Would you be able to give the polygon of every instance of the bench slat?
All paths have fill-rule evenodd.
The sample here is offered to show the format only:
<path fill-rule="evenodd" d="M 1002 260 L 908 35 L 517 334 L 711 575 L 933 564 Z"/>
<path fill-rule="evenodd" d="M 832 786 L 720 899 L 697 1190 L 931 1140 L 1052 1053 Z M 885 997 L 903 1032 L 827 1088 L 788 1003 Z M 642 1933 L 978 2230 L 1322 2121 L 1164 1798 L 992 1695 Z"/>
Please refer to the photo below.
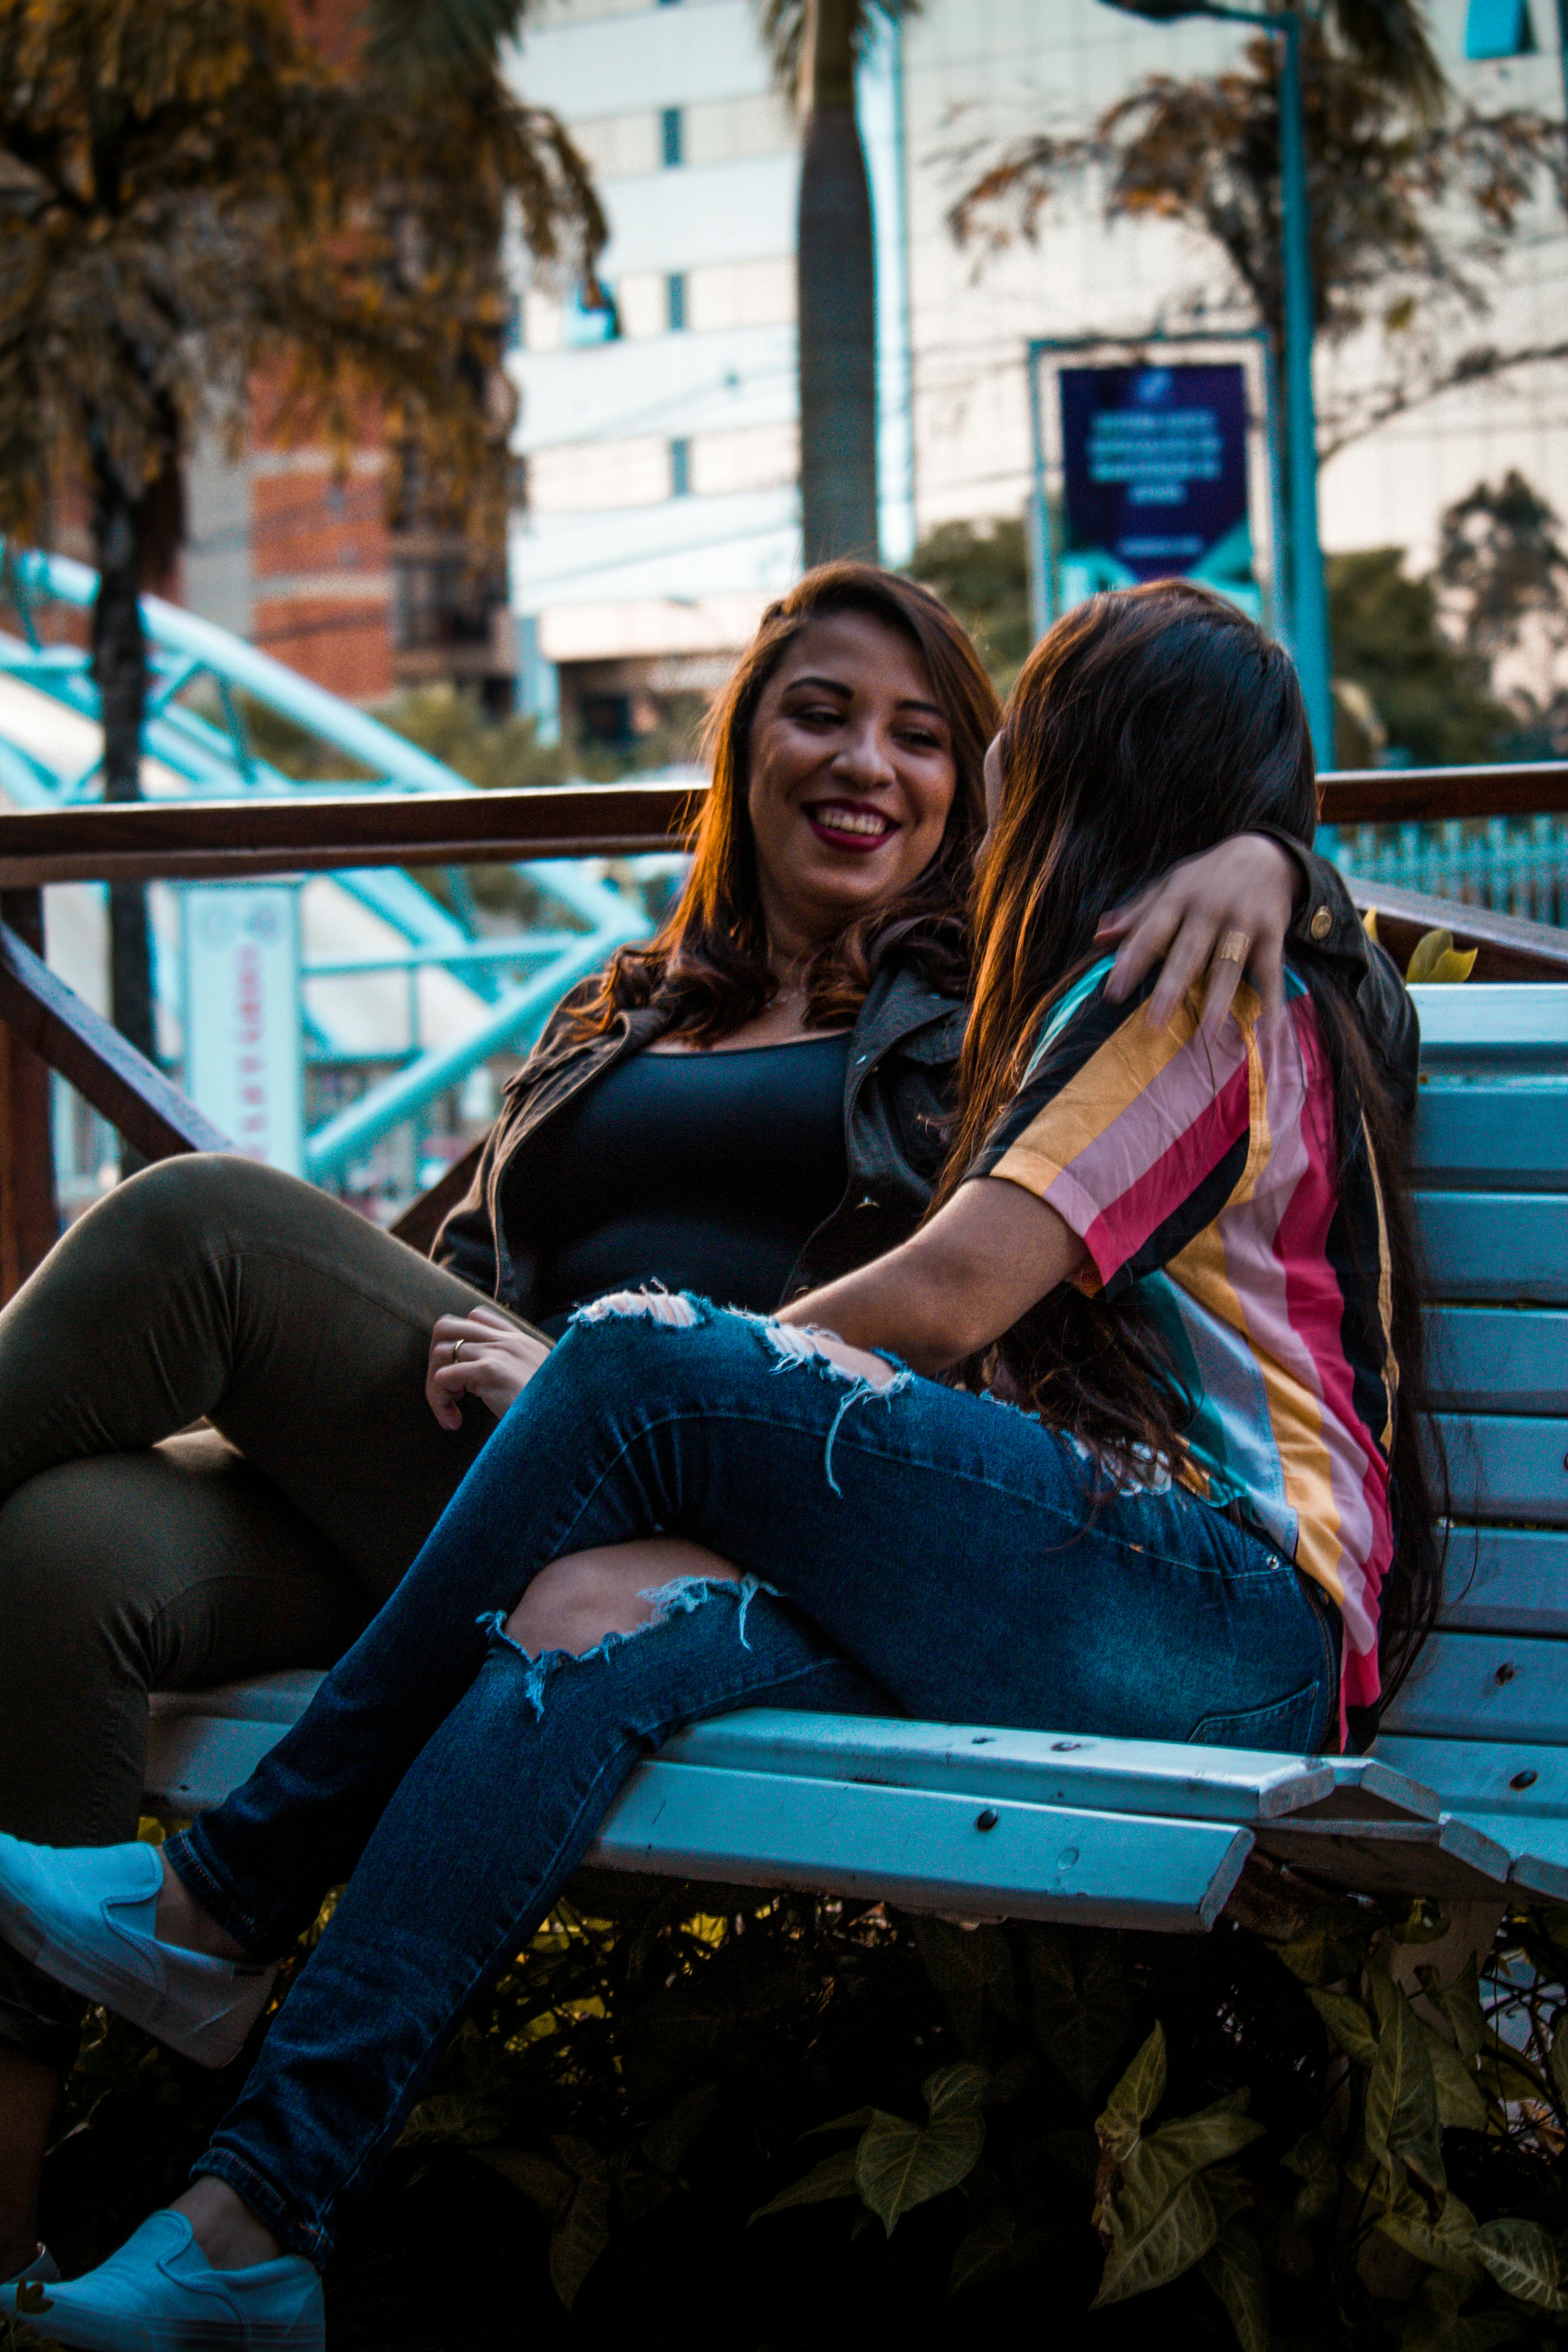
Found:
<path fill-rule="evenodd" d="M 597 1866 L 763 1886 L 804 1886 L 890 1901 L 909 1909 L 1194 1932 L 1208 1929 L 1236 1885 L 1254 1839 L 1247 1827 L 1000 1801 L 979 1809 L 973 1797 L 767 1772 L 756 1773 L 657 1759 L 637 1769 L 615 1803 L 586 1861 Z"/>
<path fill-rule="evenodd" d="M 678 1732 L 659 1752 L 664 1760 L 943 1791 L 1124 1813 L 1178 1814 L 1184 1818 L 1247 1822 L 1334 1801 L 1337 1772 L 1330 1760 L 1245 1751 L 905 1720 L 760 1708 L 736 1712 Z"/>
<path fill-rule="evenodd" d="M 1439 1632 L 1429 1640 L 1384 1718 L 1387 1732 L 1426 1738 L 1568 1743 L 1568 1642 Z"/>
<path fill-rule="evenodd" d="M 152 1718 L 144 1783 L 148 1798 L 181 1814 L 193 1815 L 217 1804 L 249 1776 L 288 1727 L 277 1721 L 252 1721 L 190 1714 Z"/>
<path fill-rule="evenodd" d="M 1568 987 L 1561 981 L 1532 982 L 1469 982 L 1462 990 L 1447 984 L 1422 984 L 1410 991 L 1420 1024 L 1423 1071 L 1440 1074 L 1455 1067 L 1488 1070 L 1525 1066 L 1561 1070 L 1568 1064 Z"/>
<path fill-rule="evenodd" d="M 1568 1418 L 1491 1415 L 1463 1417 L 1441 1412 L 1434 1416 L 1447 1453 L 1453 1510 L 1459 1517 L 1530 1523 L 1552 1527 L 1568 1525 Z"/>
<path fill-rule="evenodd" d="M 1390 1733 L 1379 1735 L 1373 1752 L 1398 1770 L 1436 1788 L 1446 1810 L 1465 1815 L 1524 1815 L 1568 1819 L 1568 1749 L 1521 1740 L 1502 1742 L 1431 1738 Z"/>
<path fill-rule="evenodd" d="M 1568 1080 L 1531 1079 L 1426 1085 L 1420 1092 L 1413 1145 L 1413 1175 L 1417 1187 L 1447 1191 L 1560 1192 L 1568 1165 Z"/>
<path fill-rule="evenodd" d="M 1429 1308 L 1425 1318 L 1428 1347 L 1427 1381 L 1432 1403 L 1471 1413 L 1562 1414 L 1568 1411 L 1568 1314 L 1540 1308 L 1476 1306 L 1444 1306 Z"/>
<path fill-rule="evenodd" d="M 1543 1817 L 1526 1818 L 1513 1813 L 1467 1813 L 1461 1817 L 1468 1826 L 1502 1844 L 1510 1856 L 1510 1884 L 1558 1903 L 1568 1899 L 1568 1822 Z"/>
<path fill-rule="evenodd" d="M 1568 1193 L 1423 1191 L 1412 1196 L 1425 1258 L 1429 1296 L 1441 1300 L 1531 1301 L 1542 1304 L 1568 1305 Z"/>
<path fill-rule="evenodd" d="M 1440 1622 L 1450 1630 L 1568 1636 L 1568 1535 L 1533 1528 L 1457 1527 L 1450 1529 L 1447 1553 L 1445 1598 Z"/>

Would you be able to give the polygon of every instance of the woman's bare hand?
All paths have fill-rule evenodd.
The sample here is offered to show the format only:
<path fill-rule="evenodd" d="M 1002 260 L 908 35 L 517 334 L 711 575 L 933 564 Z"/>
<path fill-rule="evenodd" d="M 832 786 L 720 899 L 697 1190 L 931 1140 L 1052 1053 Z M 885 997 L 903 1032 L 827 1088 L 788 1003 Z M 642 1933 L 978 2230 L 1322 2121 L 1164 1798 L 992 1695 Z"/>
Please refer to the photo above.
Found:
<path fill-rule="evenodd" d="M 1096 932 L 1097 946 L 1121 942 L 1106 992 L 1113 1002 L 1124 1001 L 1162 957 L 1164 966 L 1146 1009 L 1151 1027 L 1164 1028 L 1194 978 L 1208 966 L 1204 1025 L 1211 1030 L 1225 1017 L 1245 971 L 1269 1012 L 1278 1011 L 1283 1001 L 1284 946 L 1301 876 L 1296 863 L 1278 843 L 1263 835 L 1243 834 L 1177 866 L 1131 900 L 1103 917 Z M 1237 931 L 1251 942 L 1245 964 L 1232 957 L 1215 958 L 1215 949 Z"/>
<path fill-rule="evenodd" d="M 499 1421 L 550 1352 L 544 1343 L 523 1331 L 497 1310 L 479 1303 L 467 1316 L 442 1316 L 435 1325 L 432 1335 L 426 1387 L 426 1399 L 439 1424 L 450 1432 L 462 1426 L 461 1398 L 468 1392 L 478 1397 Z"/>

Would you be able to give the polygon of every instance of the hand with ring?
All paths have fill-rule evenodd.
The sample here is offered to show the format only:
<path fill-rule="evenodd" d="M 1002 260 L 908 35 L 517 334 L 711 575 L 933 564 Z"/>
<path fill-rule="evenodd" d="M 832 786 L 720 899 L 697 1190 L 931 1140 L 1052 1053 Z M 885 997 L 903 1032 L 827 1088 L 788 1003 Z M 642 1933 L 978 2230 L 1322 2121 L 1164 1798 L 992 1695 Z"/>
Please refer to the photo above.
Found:
<path fill-rule="evenodd" d="M 1125 1002 L 1158 961 L 1163 966 L 1145 1010 L 1153 1028 L 1165 1028 L 1191 985 L 1207 970 L 1202 1026 L 1211 1034 L 1224 1020 L 1244 976 L 1249 979 L 1267 1012 L 1277 1012 L 1283 1003 L 1284 948 L 1302 877 L 1295 860 L 1277 842 L 1266 835 L 1245 833 L 1184 862 L 1100 922 L 1095 940 L 1100 950 L 1120 943 L 1106 992 L 1112 1002 Z"/>
<path fill-rule="evenodd" d="M 463 1427 L 462 1397 L 475 1394 L 499 1420 L 549 1352 L 544 1344 L 494 1307 L 478 1301 L 467 1316 L 441 1316 L 432 1330 L 426 1385 L 426 1397 L 440 1426 L 454 1433 Z"/>

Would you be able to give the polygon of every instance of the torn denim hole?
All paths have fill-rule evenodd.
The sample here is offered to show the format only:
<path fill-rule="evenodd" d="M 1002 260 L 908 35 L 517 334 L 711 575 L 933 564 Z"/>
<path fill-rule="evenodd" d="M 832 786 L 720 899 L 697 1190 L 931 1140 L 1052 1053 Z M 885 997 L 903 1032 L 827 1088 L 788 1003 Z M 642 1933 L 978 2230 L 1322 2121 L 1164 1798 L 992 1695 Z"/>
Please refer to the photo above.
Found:
<path fill-rule="evenodd" d="M 841 1499 L 843 1492 L 833 1473 L 832 1457 L 837 1432 L 847 1413 L 856 1405 L 869 1398 L 889 1402 L 910 1385 L 914 1376 L 907 1367 L 887 1358 L 887 1377 L 879 1381 L 855 1371 L 837 1361 L 828 1346 L 837 1336 L 815 1326 L 784 1325 L 771 1318 L 747 1317 L 775 1353 L 774 1372 L 781 1373 L 809 1366 L 824 1377 L 845 1385 L 846 1391 L 837 1407 L 825 1446 L 824 1469 L 829 1490 Z"/>
<path fill-rule="evenodd" d="M 681 1576 L 637 1596 L 652 1604 L 657 1613 L 644 1624 L 626 1631 L 614 1630 L 584 1653 L 551 1648 L 532 1656 L 507 1630 L 507 1611 L 488 1612 L 475 1622 L 491 1646 L 510 1650 L 525 1667 L 523 1696 L 533 1708 L 536 1719 L 542 1720 L 545 1686 L 552 1675 L 567 1666 L 596 1664 L 622 1646 L 653 1632 L 674 1615 L 688 1613 L 721 1596 L 732 1596 L 738 1607 L 737 1633 L 742 1648 L 751 1650 L 744 1627 L 750 1604 L 759 1592 L 778 1598 L 777 1589 L 749 1573 L 734 1579 L 709 1576 Z"/>
<path fill-rule="evenodd" d="M 689 1294 L 649 1288 L 634 1291 L 612 1292 L 574 1311 L 570 1320 L 574 1324 L 592 1324 L 613 1319 L 647 1319 L 677 1328 L 694 1328 L 704 1319 L 703 1305 Z"/>

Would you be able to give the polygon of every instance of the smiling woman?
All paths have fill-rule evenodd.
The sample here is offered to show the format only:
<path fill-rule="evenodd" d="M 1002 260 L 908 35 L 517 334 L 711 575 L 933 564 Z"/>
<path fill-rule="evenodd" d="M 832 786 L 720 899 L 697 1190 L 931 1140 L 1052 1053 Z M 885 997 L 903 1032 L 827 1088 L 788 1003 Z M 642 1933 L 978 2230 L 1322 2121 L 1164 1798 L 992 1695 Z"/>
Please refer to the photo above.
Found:
<path fill-rule="evenodd" d="M 429 1265 L 321 1192 L 253 1162 L 196 1156 L 144 1171 L 79 1221 L 0 1318 L 0 1829 L 63 1847 L 133 1839 L 142 1782 L 149 1692 L 331 1662 L 401 1580 L 490 1434 L 578 1304 L 652 1283 L 765 1314 L 907 1241 L 924 1214 L 945 1150 L 969 981 L 967 894 L 984 820 L 983 759 L 999 716 L 992 688 L 963 629 L 928 591 L 877 568 L 841 564 L 811 573 L 769 611 L 711 719 L 711 773 L 687 887 L 658 939 L 627 950 L 561 1007 L 510 1088 L 470 1196 L 446 1223 Z M 1255 835 L 1193 859 L 1127 910 L 1116 987 L 1133 984 L 1158 955 L 1190 977 L 1226 932 L 1247 935 L 1254 971 L 1278 959 L 1293 911 L 1311 947 L 1366 971 L 1369 948 L 1343 889 L 1306 855 Z M 864 1706 L 869 1686 L 830 1644 L 769 1596 L 671 1614 L 659 1632 L 656 1736 L 682 1717 L 736 1702 Z M 0 1943 L 0 2283 L 35 2260 L 37 2188 L 58 2074 L 72 2058 L 78 2008 L 59 1984 Z M 127 2342 L 94 2315 L 57 2305 L 48 2326 L 61 2343 Z M 198 2215 L 197 2244 L 222 2263 L 255 2261 L 256 2221 L 215 2236 Z M 254 1971 L 208 2057 L 254 2012 Z M 573 1647 L 582 1624 L 532 1631 L 544 1649 Z M 372 1826 L 368 1813 L 342 1828 L 342 1864 Z M 185 2219 L 164 2219 L 204 2278 Z M 241 2321 L 202 2340 L 256 2342 Z M 267 2341 L 318 2342 L 318 2322 Z"/>
<path fill-rule="evenodd" d="M 940 601 L 915 583 L 871 567 L 847 563 L 818 568 L 769 610 L 710 719 L 705 745 L 713 778 L 693 840 L 691 880 L 668 923 L 651 943 L 625 949 L 572 1010 L 569 1026 L 580 1036 L 605 1034 L 619 1014 L 656 1001 L 668 1013 L 666 1042 L 689 1048 L 760 1044 L 849 1025 L 860 1009 L 872 976 L 895 950 L 936 990 L 961 999 L 967 982 L 963 911 L 973 856 L 984 828 L 983 757 L 1000 714 L 994 692 L 968 637 Z"/>

